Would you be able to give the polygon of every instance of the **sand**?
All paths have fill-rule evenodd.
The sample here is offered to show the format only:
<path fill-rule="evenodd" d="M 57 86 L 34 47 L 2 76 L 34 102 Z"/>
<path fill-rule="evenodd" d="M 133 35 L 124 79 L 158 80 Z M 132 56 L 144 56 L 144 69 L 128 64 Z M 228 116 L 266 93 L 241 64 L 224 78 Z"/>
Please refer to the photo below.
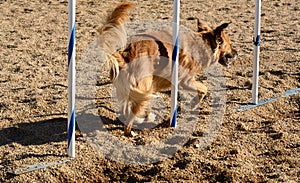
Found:
<path fill-rule="evenodd" d="M 254 21 L 254 1 L 220 1 L 182 1 L 181 24 L 194 31 L 197 29 L 195 20 L 185 20 L 190 17 L 197 17 L 215 26 L 225 22 L 232 22 L 227 30 L 234 46 L 238 51 L 239 57 L 230 68 L 217 67 L 220 71 L 224 80 L 225 96 L 222 106 L 219 123 L 213 128 L 217 130 L 206 146 L 201 146 L 208 134 L 207 128 L 212 120 L 217 100 L 214 85 L 210 83 L 212 76 L 206 72 L 198 77 L 210 88 L 210 92 L 198 110 L 191 115 L 197 119 L 190 121 L 183 109 L 178 119 L 183 123 L 192 122 L 194 127 L 182 144 L 176 145 L 177 141 L 168 145 L 177 147 L 176 151 L 157 161 L 153 160 L 149 163 L 132 164 L 132 155 L 124 162 L 124 156 L 108 153 L 95 148 L 95 144 L 105 144 L 118 150 L 114 144 L 95 137 L 93 143 L 80 125 L 76 132 L 76 158 L 66 163 L 19 175 L 14 175 L 7 172 L 21 166 L 61 161 L 67 159 L 67 88 L 68 2 L 64 0 L 39 0 L 25 1 L 0 0 L 0 121 L 0 182 L 300 182 L 300 97 L 299 93 L 285 97 L 259 107 L 241 112 L 234 112 L 235 108 L 249 103 L 251 99 Z M 266 0 L 262 2 L 261 45 L 259 87 L 259 99 L 267 99 L 279 96 L 285 91 L 300 87 L 300 25 L 299 21 L 300 5 L 298 0 L 276 1 Z M 136 136 L 127 138 L 122 135 L 123 124 L 117 118 L 116 108 L 111 98 L 111 86 L 104 71 L 96 83 L 97 89 L 95 109 L 102 118 L 108 134 L 131 147 L 138 145 L 143 152 L 153 144 L 158 144 L 168 138 L 175 130 L 168 127 L 169 92 L 158 93 L 157 101 L 165 104 L 163 112 L 157 114 L 162 116 L 153 127 L 142 130 L 134 129 Z M 109 10 L 116 5 L 119 1 L 86 1 L 77 1 L 77 14 L 76 51 L 77 62 L 80 66 L 84 56 L 96 37 L 96 31 L 103 23 Z M 133 21 L 162 20 L 172 22 L 172 1 L 132 1 L 137 5 L 131 16 Z M 94 134 L 102 135 L 95 126 Z"/>

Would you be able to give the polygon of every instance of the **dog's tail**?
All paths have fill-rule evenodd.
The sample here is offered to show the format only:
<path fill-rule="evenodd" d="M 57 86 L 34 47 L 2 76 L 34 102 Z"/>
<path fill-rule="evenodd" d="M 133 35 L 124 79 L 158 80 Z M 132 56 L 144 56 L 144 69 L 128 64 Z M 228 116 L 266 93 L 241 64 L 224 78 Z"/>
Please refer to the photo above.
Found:
<path fill-rule="evenodd" d="M 125 24 L 128 20 L 129 22 L 129 14 L 130 14 L 129 10 L 133 8 L 134 6 L 132 3 L 124 2 L 118 5 L 112 12 L 108 17 L 105 23 L 104 24 L 98 31 L 99 36 L 98 37 L 98 43 L 101 48 L 104 52 L 106 60 L 109 62 L 111 70 L 111 80 L 113 80 L 118 76 L 119 70 L 118 58 L 122 58 L 120 54 L 119 57 L 114 57 L 116 56 L 112 54 L 115 52 L 119 49 L 125 47 L 127 43 L 127 34 L 124 23 Z"/>

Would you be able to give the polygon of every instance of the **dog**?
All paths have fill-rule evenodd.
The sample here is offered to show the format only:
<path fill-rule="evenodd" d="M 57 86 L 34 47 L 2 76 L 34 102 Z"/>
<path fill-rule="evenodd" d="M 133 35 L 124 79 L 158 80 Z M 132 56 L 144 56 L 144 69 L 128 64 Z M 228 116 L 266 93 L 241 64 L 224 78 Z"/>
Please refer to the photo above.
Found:
<path fill-rule="evenodd" d="M 153 93 L 159 91 L 169 89 L 172 85 L 171 81 L 172 69 L 172 52 L 173 46 L 170 42 L 172 39 L 172 34 L 168 31 L 153 32 L 135 35 L 127 39 L 126 28 L 124 24 L 129 21 L 130 12 L 134 5 L 127 2 L 123 2 L 114 9 L 104 25 L 98 31 L 99 43 L 107 54 L 106 58 L 110 65 L 110 78 L 116 90 L 117 99 L 120 103 L 120 109 L 121 115 L 125 117 L 126 121 L 123 133 L 127 136 L 131 135 L 131 129 L 136 117 L 142 117 L 149 118 L 150 110 L 149 102 Z M 198 93 L 199 101 L 201 101 L 208 91 L 206 86 L 195 80 L 197 74 L 206 68 L 218 62 L 227 67 L 231 65 L 230 59 L 237 57 L 237 52 L 233 47 L 230 39 L 224 30 L 230 23 L 224 23 L 214 29 L 207 24 L 202 22 L 197 19 L 198 30 L 190 34 L 180 34 L 179 67 L 178 83 L 183 89 Z"/>

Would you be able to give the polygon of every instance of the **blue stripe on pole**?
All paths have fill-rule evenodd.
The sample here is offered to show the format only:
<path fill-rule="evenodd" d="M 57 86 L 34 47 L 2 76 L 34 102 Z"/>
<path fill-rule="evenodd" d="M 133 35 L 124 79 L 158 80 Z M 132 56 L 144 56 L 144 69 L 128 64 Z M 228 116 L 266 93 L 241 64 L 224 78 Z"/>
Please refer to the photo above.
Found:
<path fill-rule="evenodd" d="M 178 45 L 178 41 L 179 39 L 177 35 L 176 40 L 173 51 L 172 56 L 173 66 L 176 61 L 176 57 L 177 59 L 179 49 Z"/>
<path fill-rule="evenodd" d="M 179 44 L 178 46 L 179 38 L 179 23 L 180 15 L 179 17 L 180 9 L 180 0 L 174 0 L 173 5 L 173 17 L 172 36 L 173 45 L 172 58 L 172 71 L 171 69 L 172 77 L 172 81 L 171 100 L 171 109 L 170 114 L 171 112 L 170 126 L 172 127 L 176 127 L 177 119 L 177 112 L 178 104 L 177 106 L 178 86 L 178 66 Z"/>
<path fill-rule="evenodd" d="M 260 39 L 260 35 L 256 35 L 258 36 L 255 38 L 254 45 L 256 46 L 260 46 L 260 41 L 261 43 Z"/>
<path fill-rule="evenodd" d="M 68 67 L 70 64 L 73 52 L 75 45 L 75 28 L 76 26 L 74 22 L 74 25 L 72 29 L 72 31 L 69 42 L 68 49 Z"/>
<path fill-rule="evenodd" d="M 173 117 L 171 121 L 171 127 L 176 127 L 177 121 L 178 107 L 177 105 L 174 110 L 172 117 L 173 115 Z"/>
<path fill-rule="evenodd" d="M 178 43 L 179 38 L 178 35 L 177 35 L 175 43 L 172 54 L 172 70 L 173 72 L 174 63 L 175 65 L 178 55 L 179 48 Z M 177 122 L 177 118 L 178 108 L 177 102 L 175 102 L 176 106 L 174 106 L 174 109 L 171 122 L 171 127 L 176 127 Z M 176 101 L 177 101 L 177 97 L 173 100 Z M 179 76 L 174 76 L 177 77 Z M 177 83 L 172 83 L 175 84 Z M 176 85 L 175 87 L 177 87 Z M 176 94 L 175 96 L 177 96 Z"/>
<path fill-rule="evenodd" d="M 68 147 L 69 149 L 70 145 L 73 134 L 75 126 L 75 108 L 73 112 L 72 110 L 72 113 L 69 124 L 68 131 Z"/>

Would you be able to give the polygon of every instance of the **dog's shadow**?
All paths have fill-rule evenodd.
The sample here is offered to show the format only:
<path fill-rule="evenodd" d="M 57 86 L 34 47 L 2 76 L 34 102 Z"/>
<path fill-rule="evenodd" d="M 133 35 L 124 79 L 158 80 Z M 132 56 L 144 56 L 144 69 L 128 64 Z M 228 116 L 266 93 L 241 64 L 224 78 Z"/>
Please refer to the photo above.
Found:
<path fill-rule="evenodd" d="M 67 118 L 53 118 L 55 119 L 44 120 L 36 122 L 27 123 L 27 122 L 17 124 L 11 127 L 0 129 L 0 146 L 9 144 L 14 143 L 18 143 L 25 146 L 30 145 L 39 145 L 46 144 L 52 142 L 56 142 L 67 141 Z"/>
<path fill-rule="evenodd" d="M 124 117 L 120 116 L 119 115 L 116 119 L 112 119 L 105 116 L 101 116 L 101 114 L 99 117 L 101 120 L 107 131 L 110 132 L 117 130 L 121 130 L 123 131 L 125 124 L 124 120 L 125 121 Z M 133 126 L 133 130 L 142 131 L 146 129 L 153 129 L 166 128 L 170 126 L 169 123 L 169 121 L 165 119 L 161 120 L 163 121 L 155 122 L 149 121 L 145 120 L 145 121 L 140 123 L 136 122 L 134 122 Z"/>

